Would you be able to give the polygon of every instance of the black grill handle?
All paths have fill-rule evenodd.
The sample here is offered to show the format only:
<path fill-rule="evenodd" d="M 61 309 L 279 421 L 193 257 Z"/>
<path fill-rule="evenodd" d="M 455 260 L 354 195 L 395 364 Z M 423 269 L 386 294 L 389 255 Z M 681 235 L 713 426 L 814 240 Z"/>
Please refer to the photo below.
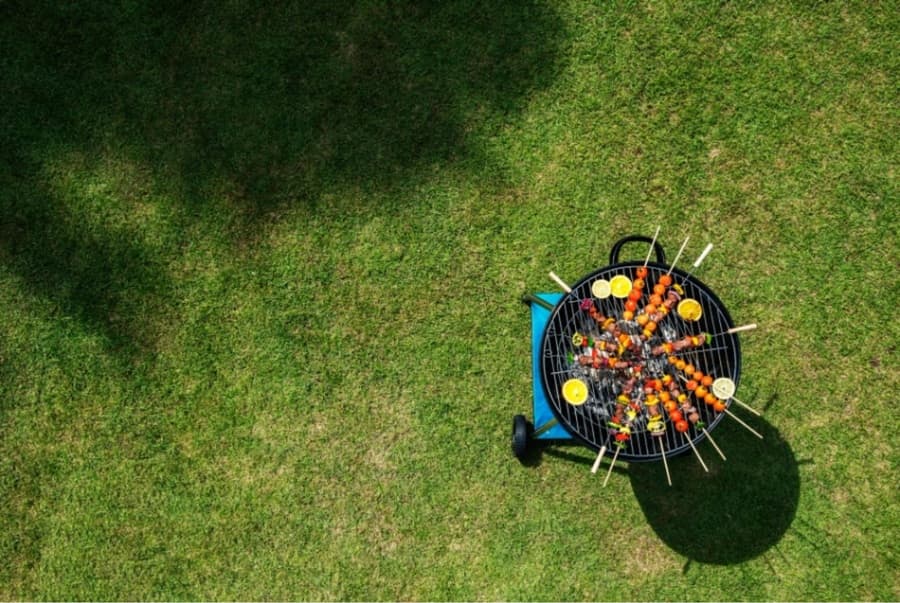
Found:
<path fill-rule="evenodd" d="M 661 244 L 650 237 L 639 235 L 629 235 L 617 241 L 613 246 L 610 253 L 610 264 L 614 265 L 619 263 L 619 255 L 622 247 L 626 244 L 632 242 L 641 242 L 652 243 L 656 256 L 657 262 L 661 264 L 665 264 L 665 254 Z"/>

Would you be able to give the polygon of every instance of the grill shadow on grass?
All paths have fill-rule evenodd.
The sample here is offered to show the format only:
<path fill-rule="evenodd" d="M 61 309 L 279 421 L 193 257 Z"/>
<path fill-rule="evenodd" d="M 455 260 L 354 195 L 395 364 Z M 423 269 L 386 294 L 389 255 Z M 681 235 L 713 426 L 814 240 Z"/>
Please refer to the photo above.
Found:
<path fill-rule="evenodd" d="M 765 437 L 761 441 L 733 421 L 724 421 L 712 435 L 728 459 L 724 462 L 707 442 L 697 447 L 711 473 L 706 474 L 691 451 L 668 461 L 673 483 L 669 488 L 662 463 L 634 463 L 629 466 L 628 473 L 634 492 L 651 527 L 668 546 L 691 561 L 721 565 L 737 564 L 760 555 L 776 545 L 793 522 L 799 501 L 800 482 L 797 461 L 789 445 L 780 435 L 777 429 L 762 419 L 755 418 L 747 421 Z"/>

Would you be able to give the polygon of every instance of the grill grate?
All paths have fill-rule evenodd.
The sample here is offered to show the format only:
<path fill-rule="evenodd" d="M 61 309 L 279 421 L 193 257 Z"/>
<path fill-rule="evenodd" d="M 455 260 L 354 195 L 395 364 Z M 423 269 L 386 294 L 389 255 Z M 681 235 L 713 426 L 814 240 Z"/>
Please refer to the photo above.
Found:
<path fill-rule="evenodd" d="M 606 317 L 622 317 L 626 300 L 613 297 L 598 299 L 591 294 L 591 285 L 598 279 L 610 280 L 618 274 L 633 278 L 636 268 L 645 265 L 641 262 L 625 262 L 601 269 L 583 278 L 561 299 L 552 312 L 542 338 L 540 364 L 545 393 L 552 411 L 563 426 L 574 436 L 596 451 L 603 446 L 611 448 L 612 438 L 609 426 L 624 379 L 614 371 L 580 366 L 572 359 L 577 349 L 572 340 L 574 333 L 599 333 L 599 326 L 581 306 L 583 300 L 592 299 L 597 309 Z M 674 282 L 683 288 L 685 297 L 696 299 L 704 311 L 697 322 L 686 321 L 673 311 L 663 319 L 644 350 L 667 341 L 673 341 L 686 335 L 697 335 L 705 332 L 719 335 L 700 347 L 683 350 L 676 355 L 712 377 L 727 377 L 739 384 L 740 352 L 737 336 L 723 333 L 734 326 L 724 306 L 712 291 L 695 278 L 676 268 L 671 273 Z M 695 445 L 706 437 L 693 423 L 683 435 L 666 418 L 664 436 L 653 436 L 646 428 L 648 416 L 640 412 L 631 426 L 631 437 L 619 454 L 622 459 L 636 461 L 660 459 L 663 451 L 658 440 L 664 442 L 666 457 L 690 450 L 689 438 Z M 684 376 L 665 358 L 645 354 L 644 377 L 661 377 L 666 374 L 680 380 Z M 583 405 L 566 403 L 561 393 L 563 383 L 572 378 L 578 378 L 588 384 L 588 399 Z M 724 416 L 707 403 L 692 401 L 707 431 L 711 431 Z M 651 262 L 647 264 L 648 273 L 643 298 L 637 303 L 641 307 L 646 304 L 653 284 L 671 267 Z M 634 324 L 626 333 L 636 334 L 640 329 Z"/>

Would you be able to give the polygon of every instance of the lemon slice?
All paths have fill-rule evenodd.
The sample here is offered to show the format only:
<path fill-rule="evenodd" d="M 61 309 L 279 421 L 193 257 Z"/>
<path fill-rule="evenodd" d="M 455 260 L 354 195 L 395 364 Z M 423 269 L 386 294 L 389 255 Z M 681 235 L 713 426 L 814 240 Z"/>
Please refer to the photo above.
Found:
<path fill-rule="evenodd" d="M 611 289 L 610 282 L 604 279 L 598 279 L 592 284 L 591 289 L 593 295 L 599 299 L 603 299 L 608 298 L 611 293 Z"/>
<path fill-rule="evenodd" d="M 615 297 L 620 298 L 624 298 L 628 296 L 632 287 L 632 282 L 626 275 L 615 275 L 610 281 L 611 294 Z"/>
<path fill-rule="evenodd" d="M 685 298 L 678 303 L 677 310 L 678 314 L 684 319 L 690 321 L 698 321 L 702 315 L 702 308 L 700 304 L 696 299 L 690 298 Z"/>
<path fill-rule="evenodd" d="M 569 403 L 573 405 L 581 405 L 587 400 L 588 394 L 588 388 L 586 383 L 579 379 L 570 379 L 563 383 L 562 390 L 563 398 Z"/>
<path fill-rule="evenodd" d="M 735 383 L 729 378 L 722 377 L 715 380 L 712 385 L 712 391 L 715 396 L 721 400 L 725 401 L 732 397 L 736 388 Z"/>

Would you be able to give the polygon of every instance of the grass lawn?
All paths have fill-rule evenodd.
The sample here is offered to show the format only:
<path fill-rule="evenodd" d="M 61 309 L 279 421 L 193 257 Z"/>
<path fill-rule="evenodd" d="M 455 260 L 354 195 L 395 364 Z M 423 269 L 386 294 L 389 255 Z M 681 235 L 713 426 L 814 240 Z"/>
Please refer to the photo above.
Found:
<path fill-rule="evenodd" d="M 13 2 L 0 3 L 0 538 L 0 599 L 896 600 L 900 598 L 897 416 L 900 197 L 897 188 L 900 10 L 895 2 L 792 3 L 632 2 L 272 2 Z M 529 314 L 522 293 L 555 290 L 549 270 L 570 281 L 607 263 L 610 245 L 623 235 L 654 232 L 671 257 L 688 234 L 687 259 L 716 244 L 697 275 L 720 295 L 737 323 L 758 322 L 761 328 L 744 336 L 740 398 L 765 412 L 762 419 L 734 410 L 766 436 L 762 442 L 731 420 L 715 431 L 727 463 L 702 443 L 710 475 L 690 455 L 670 460 L 674 486 L 666 486 L 662 465 L 618 465 L 605 489 L 586 447 L 548 447 L 522 466 L 510 453 L 511 416 L 531 413 Z"/>

